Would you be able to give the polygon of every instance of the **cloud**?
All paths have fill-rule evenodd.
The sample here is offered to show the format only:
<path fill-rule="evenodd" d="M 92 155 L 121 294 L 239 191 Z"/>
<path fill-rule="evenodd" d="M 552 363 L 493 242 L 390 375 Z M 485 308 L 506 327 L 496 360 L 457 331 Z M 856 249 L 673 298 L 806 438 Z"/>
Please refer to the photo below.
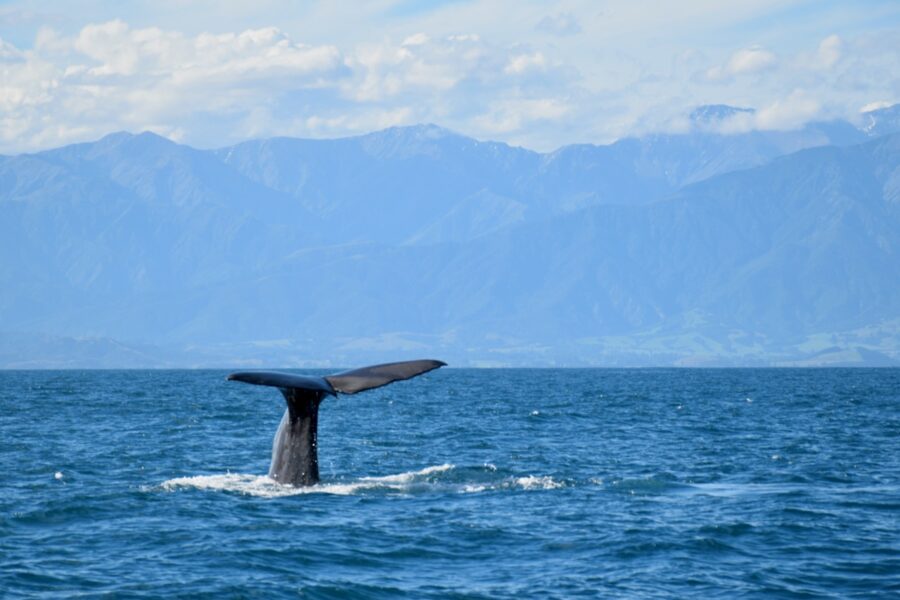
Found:
<path fill-rule="evenodd" d="M 16 47 L 0 38 L 0 63 L 7 63 L 18 62 L 24 60 L 25 56 L 23 52 L 19 51 Z"/>
<path fill-rule="evenodd" d="M 753 47 L 740 50 L 734 53 L 725 65 L 711 68 L 707 72 L 707 77 L 711 80 L 721 80 L 744 75 L 756 73 L 769 69 L 775 66 L 778 61 L 776 54 L 759 47 Z"/>
<path fill-rule="evenodd" d="M 817 53 L 818 63 L 825 68 L 832 68 L 842 58 L 843 43 L 842 39 L 837 35 L 831 35 L 823 39 L 819 45 Z"/>
<path fill-rule="evenodd" d="M 400 17 L 385 16 L 385 3 L 362 3 L 352 15 L 329 3 L 310 3 L 272 27 L 264 11 L 236 4 L 202 3 L 210 19 L 197 19 L 197 4 L 162 0 L 189 13 L 177 22 L 144 4 L 145 17 L 82 22 L 44 18 L 32 22 L 30 43 L 21 27 L 0 34 L 0 153 L 16 153 L 97 138 L 111 131 L 149 129 L 199 147 L 221 146 L 251 137 L 279 135 L 329 137 L 358 134 L 384 126 L 432 122 L 475 137 L 492 138 L 547 151 L 572 141 L 603 143 L 622 136 L 665 131 L 689 131 L 693 126 L 685 117 L 695 106 L 713 103 L 760 107 L 755 116 L 735 115 L 710 126 L 716 132 L 791 127 L 808 118 L 856 117 L 860 106 L 900 95 L 898 31 L 889 27 L 851 35 L 795 38 L 795 29 L 780 21 L 765 34 L 766 47 L 755 45 L 744 24 L 778 13 L 780 0 L 724 7 L 713 0 L 691 0 L 672 15 L 652 14 L 629 0 L 610 0 L 601 11 L 585 0 L 567 0 L 548 12 L 547 4 L 472 0 Z M 230 28 L 221 25 L 249 22 L 255 26 Z M 263 0 L 269 10 L 283 0 Z M 826 31 L 839 29 L 839 24 L 825 23 Z M 497 20 L 498 12 L 515 17 Z"/>
<path fill-rule="evenodd" d="M 520 54 L 511 57 L 503 71 L 509 74 L 521 74 L 526 72 L 535 70 L 542 71 L 547 67 L 547 61 L 544 55 L 540 52 L 535 52 L 530 54 Z"/>
<path fill-rule="evenodd" d="M 506 134 L 518 132 L 525 126 L 540 121 L 556 121 L 564 117 L 572 109 L 564 102 L 555 98 L 540 98 L 528 99 L 519 98 L 501 100 L 492 104 L 488 112 L 475 118 L 475 122 L 487 132 L 495 134 Z"/>
<path fill-rule="evenodd" d="M 822 109 L 821 104 L 807 92 L 800 90 L 796 90 L 787 97 L 776 101 L 758 110 L 756 114 L 756 124 L 759 129 L 770 130 L 787 130 L 799 127 L 820 115 Z"/>
<path fill-rule="evenodd" d="M 576 34 L 582 32 L 582 27 L 572 13 L 566 12 L 561 12 L 554 15 L 549 15 L 545 16 L 538 21 L 535 26 L 535 30 L 544 33 L 560 36 L 567 36 Z"/>
<path fill-rule="evenodd" d="M 27 149 L 79 140 L 86 136 L 100 136 L 114 129 L 152 129 L 190 138 L 192 119 L 198 115 L 225 117 L 276 101 L 295 90 L 337 86 L 345 67 L 341 53 L 333 46 L 311 46 L 295 43 L 275 27 L 219 35 L 203 34 L 191 37 L 154 28 L 132 29 L 120 19 L 83 27 L 76 35 L 66 39 L 46 29 L 39 32 L 33 51 L 18 51 L 5 43 L 0 44 L 0 56 L 17 58 L 5 68 L 0 90 L 0 107 L 5 112 L 0 132 L 0 148 Z"/>
<path fill-rule="evenodd" d="M 799 128 L 822 115 L 822 105 L 818 100 L 806 91 L 797 89 L 785 97 L 777 99 L 757 110 L 745 110 L 736 111 L 715 122 L 711 123 L 713 131 L 724 134 L 739 133 L 755 130 L 790 130 Z"/>
<path fill-rule="evenodd" d="M 348 59 L 348 66 L 354 71 L 354 77 L 344 82 L 342 88 L 345 96 L 359 102 L 373 103 L 403 96 L 438 93 L 443 94 L 468 78 L 476 78 L 483 72 L 490 57 L 487 49 L 477 36 L 452 36 L 442 39 L 432 40 L 426 36 L 418 34 L 405 39 L 399 46 L 389 42 L 361 47 Z"/>
<path fill-rule="evenodd" d="M 415 46 L 424 44 L 429 42 L 430 38 L 425 34 L 421 32 L 408 37 L 402 42 L 401 46 Z"/>
<path fill-rule="evenodd" d="M 0 151 L 22 151 L 99 137 L 114 130 L 150 130 L 198 145 L 216 146 L 250 137 L 275 135 L 330 136 L 359 133 L 377 127 L 425 122 L 475 126 L 485 122 L 485 107 L 493 106 L 494 121 L 507 121 L 506 127 L 490 126 L 490 130 L 522 130 L 531 122 L 555 118 L 564 112 L 553 98 L 557 89 L 569 87 L 570 73 L 552 64 L 542 51 L 488 44 L 479 35 L 460 33 L 435 38 L 421 32 L 403 37 L 403 41 L 361 45 L 345 53 L 331 45 L 303 45 L 278 28 L 268 27 L 233 33 L 187 35 L 158 28 L 134 28 L 120 19 L 88 25 L 67 37 L 45 28 L 39 32 L 32 50 L 22 51 L 0 39 L 0 61 L 5 65 L 0 90 L 0 107 L 5 113 L 0 125 Z"/>
<path fill-rule="evenodd" d="M 892 106 L 894 103 L 889 101 L 881 100 L 872 102 L 866 104 L 860 108 L 859 113 L 863 114 L 871 112 Z"/>

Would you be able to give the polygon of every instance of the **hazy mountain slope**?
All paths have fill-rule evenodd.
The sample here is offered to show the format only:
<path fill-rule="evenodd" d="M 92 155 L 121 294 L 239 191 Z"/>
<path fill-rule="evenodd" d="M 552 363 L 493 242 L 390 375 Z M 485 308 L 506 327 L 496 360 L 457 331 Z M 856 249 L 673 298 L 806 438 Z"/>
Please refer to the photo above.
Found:
<path fill-rule="evenodd" d="M 808 150 L 753 170 L 721 176 L 685 189 L 675 198 L 643 207 L 607 206 L 594 207 L 537 224 L 527 224 L 465 244 L 443 244 L 422 248 L 363 247 L 344 250 L 340 255 L 309 253 L 297 256 L 252 285 L 266 315 L 239 335 L 248 335 L 254 327 L 260 335 L 370 335 L 380 331 L 443 332 L 452 330 L 523 337 L 543 342 L 622 333 L 660 327 L 688 330 L 691 321 L 761 333 L 772 339 L 787 339 L 815 332 L 853 328 L 900 315 L 898 236 L 900 217 L 896 200 L 900 138 L 891 136 L 857 147 Z M 228 293 L 217 294 L 213 310 L 221 315 L 238 314 L 240 305 L 228 306 Z M 280 311 L 293 312 L 295 319 L 277 318 Z M 288 307 L 278 298 L 297 297 Z"/>
<path fill-rule="evenodd" d="M 248 142 L 216 151 L 221 160 L 251 180 L 294 197 L 305 208 L 321 218 L 332 243 L 369 241 L 389 244 L 464 241 L 517 224 L 596 205 L 646 203 L 663 198 L 688 183 L 733 170 L 760 165 L 778 156 L 813 146 L 850 143 L 866 136 L 846 123 L 819 123 L 794 131 L 724 135 L 701 131 L 678 135 L 662 135 L 628 139 L 609 145 L 572 145 L 544 155 L 494 142 L 480 142 L 431 125 L 397 127 L 363 136 L 333 140 L 304 140 L 281 138 Z"/>
<path fill-rule="evenodd" d="M 607 147 L 577 146 L 548 155 L 471 140 L 430 126 L 333 141 L 269 140 L 213 152 L 199 151 L 152 136 L 123 134 L 49 152 L 0 159 L 0 330 L 73 337 L 94 336 L 184 350 L 180 360 L 291 356 L 303 360 L 404 348 L 411 352 L 438 347 L 461 356 L 499 356 L 499 361 L 605 360 L 626 349 L 646 354 L 650 363 L 669 362 L 702 352 L 738 357 L 792 356 L 810 340 L 809 352 L 822 352 L 851 330 L 860 339 L 885 339 L 880 347 L 896 353 L 900 271 L 900 136 L 883 137 L 861 145 L 809 149 L 752 169 L 715 176 L 670 193 L 672 183 L 732 164 L 699 149 L 739 145 L 738 139 L 694 138 L 662 144 L 631 140 Z M 53 343 L 53 363 L 62 365 L 64 348 L 103 348 L 103 364 L 109 365 L 115 342 Z M 866 351 L 837 348 L 831 355 L 869 356 Z"/>
<path fill-rule="evenodd" d="M 857 147 L 808 150 L 753 170 L 725 175 L 685 189 L 676 198 L 643 206 L 597 206 L 535 224 L 527 224 L 465 244 L 440 244 L 427 247 L 356 245 L 299 252 L 275 265 L 205 287 L 190 286 L 175 298 L 153 298 L 151 305 L 120 306 L 112 299 L 97 327 L 110 335 L 154 341 L 204 339 L 218 342 L 257 339 L 368 335 L 394 331 L 511 336 L 547 343 L 590 336 L 613 335 L 659 327 L 686 331 L 691 321 L 761 333 L 772 339 L 787 339 L 819 331 L 852 328 L 900 315 L 898 237 L 897 171 L 900 139 L 891 136 Z M 147 327 L 139 315 L 155 313 L 162 302 L 164 315 L 178 315 L 164 332 Z"/>
<path fill-rule="evenodd" d="M 362 241 L 397 243 L 422 235 L 422 231 L 454 210 L 460 212 L 467 202 L 474 203 L 464 219 L 481 220 L 479 199 L 488 190 L 495 200 L 503 197 L 514 206 L 515 183 L 519 177 L 534 170 L 541 157 L 535 153 L 493 142 L 478 142 L 433 126 L 418 126 L 392 129 L 359 137 L 334 140 L 303 140 L 283 138 L 250 142 L 217 151 L 219 158 L 242 174 L 273 189 L 289 194 L 308 210 L 322 219 L 329 239 L 335 243 Z"/>
<path fill-rule="evenodd" d="M 312 243 L 319 230 L 314 218 L 288 197 L 243 178 L 206 153 L 175 144 L 151 134 L 133 135 L 111 135 L 98 142 L 0 160 L 0 208 L 4 216 L 0 225 L 0 281 L 4 282 L 0 303 L 7 323 L 20 320 L 25 327 L 43 317 L 79 324 L 85 321 L 80 314 L 113 297 L 126 304 L 147 294 L 162 293 L 208 283 L 226 276 L 252 271 L 291 252 L 299 242 Z"/>

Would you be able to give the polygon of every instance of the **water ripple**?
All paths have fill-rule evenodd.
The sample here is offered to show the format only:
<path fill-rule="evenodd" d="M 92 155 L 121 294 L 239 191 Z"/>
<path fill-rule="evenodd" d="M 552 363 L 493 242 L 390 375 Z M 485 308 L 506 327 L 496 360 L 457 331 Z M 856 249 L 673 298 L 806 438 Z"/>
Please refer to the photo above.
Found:
<path fill-rule="evenodd" d="M 359 396 L 327 400 L 321 407 L 319 438 L 321 484 L 306 489 L 283 486 L 266 477 L 272 437 L 284 407 L 272 391 L 229 385 L 218 371 L 0 372 L 0 587 L 3 597 L 102 597 L 503 598 L 539 597 L 672 598 L 884 598 L 900 591 L 900 370 L 875 370 L 446 370 Z"/>

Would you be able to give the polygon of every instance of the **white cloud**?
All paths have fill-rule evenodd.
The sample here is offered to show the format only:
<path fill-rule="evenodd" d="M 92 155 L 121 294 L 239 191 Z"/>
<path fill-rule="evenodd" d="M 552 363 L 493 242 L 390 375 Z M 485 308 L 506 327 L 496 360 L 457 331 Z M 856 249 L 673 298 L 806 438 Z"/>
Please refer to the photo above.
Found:
<path fill-rule="evenodd" d="M 821 104 L 809 94 L 801 90 L 796 90 L 785 98 L 777 100 L 758 110 L 755 116 L 755 123 L 757 128 L 767 130 L 787 130 L 801 126 L 805 123 L 819 116 L 822 109 Z"/>
<path fill-rule="evenodd" d="M 860 108 L 859 113 L 863 114 L 892 106 L 894 103 L 889 101 L 882 100 L 871 102 L 866 104 Z"/>
<path fill-rule="evenodd" d="M 540 52 L 535 52 L 530 54 L 520 54 L 511 57 L 504 70 L 507 74 L 521 74 L 526 72 L 535 70 L 542 71 L 547 67 L 547 61 L 544 55 Z"/>
<path fill-rule="evenodd" d="M 446 92 L 466 77 L 477 71 L 484 51 L 478 39 L 461 38 L 434 40 L 419 38 L 411 45 L 408 39 L 398 46 L 388 42 L 358 49 L 354 55 L 348 59 L 348 64 L 356 76 L 343 83 L 344 95 L 359 102 L 377 102 L 404 95 L 426 92 Z"/>
<path fill-rule="evenodd" d="M 120 20 L 85 26 L 74 36 L 66 39 L 45 28 L 39 32 L 33 51 L 17 51 L 8 44 L 0 44 L 0 54 L 18 57 L 4 68 L 0 92 L 0 107 L 5 113 L 0 135 L 0 148 L 22 150 L 99 136 L 115 129 L 153 129 L 189 140 L 195 132 L 190 120 L 198 115 L 228 119 L 233 113 L 248 112 L 255 106 L 266 105 L 295 90 L 337 86 L 344 68 L 342 55 L 335 47 L 299 45 L 275 28 L 249 30 L 236 34 L 187 36 L 154 28 L 133 29 Z"/>
<path fill-rule="evenodd" d="M 421 32 L 408 37 L 402 42 L 401 46 L 413 46 L 420 45 L 424 44 L 428 42 L 430 38 L 425 34 Z"/>
<path fill-rule="evenodd" d="M 823 108 L 820 102 L 805 90 L 797 89 L 786 96 L 770 102 L 755 111 L 738 112 L 711 123 L 709 129 L 716 132 L 724 134 L 743 133 L 755 130 L 789 130 L 798 128 L 811 121 L 823 116 Z"/>
<path fill-rule="evenodd" d="M 334 46 L 301 44 L 279 29 L 269 27 L 222 34 L 201 33 L 193 36 L 157 28 L 134 28 L 120 19 L 86 26 L 69 37 L 43 28 L 32 50 L 24 51 L 0 41 L 3 78 L 0 87 L 0 108 L 5 112 L 0 127 L 0 151 L 22 151 L 96 138 L 115 130 L 150 130 L 196 145 L 217 146 L 249 137 L 276 135 L 327 136 L 361 133 L 374 128 L 431 121 L 477 134 L 506 130 L 521 132 L 530 123 L 560 118 L 570 110 L 555 98 L 554 90 L 567 87 L 566 72 L 553 65 L 542 51 L 488 44 L 479 35 L 463 33 L 434 37 L 420 33 L 406 36 L 401 43 L 384 42 L 359 46 L 344 53 Z"/>
<path fill-rule="evenodd" d="M 825 68 L 831 68 L 842 58 L 843 43 L 842 39 L 837 35 L 831 35 L 823 39 L 819 45 L 817 55 L 818 61 L 821 66 Z"/>
<path fill-rule="evenodd" d="M 537 121 L 557 121 L 571 111 L 570 107 L 563 101 L 552 98 L 539 98 L 529 99 L 518 98 L 497 101 L 491 105 L 489 112 L 475 118 L 475 122 L 487 132 L 498 134 L 505 134 L 518 132 L 523 128 Z"/>
<path fill-rule="evenodd" d="M 860 106 L 900 95 L 900 33 L 883 19 L 882 30 L 822 37 L 821 31 L 846 31 L 840 26 L 856 8 L 802 29 L 777 19 L 762 33 L 755 24 L 784 10 L 783 0 L 723 5 L 715 0 L 688 0 L 676 9 L 651 11 L 632 0 L 608 0 L 601 9 L 591 0 L 561 0 L 552 4 L 498 0 L 451 3 L 399 16 L 389 14 L 394 0 L 358 4 L 353 12 L 331 3 L 310 3 L 287 11 L 283 0 L 265 0 L 257 4 L 136 0 L 143 8 L 114 21 L 95 17 L 110 10 L 97 3 L 85 8 L 82 24 L 70 15 L 57 19 L 49 15 L 4 30 L 0 14 L 0 151 L 7 154 L 100 137 L 113 130 L 148 128 L 196 146 L 220 146 L 254 135 L 332 136 L 363 133 L 382 126 L 431 122 L 477 137 L 493 138 L 546 150 L 571 142 L 604 142 L 625 135 L 689 129 L 684 116 L 699 104 L 722 103 L 760 108 L 755 116 L 739 115 L 716 126 L 729 131 L 790 127 L 806 119 L 856 116 Z M 29 26 L 33 44 L 20 31 Z"/>
<path fill-rule="evenodd" d="M 760 47 L 753 47 L 740 50 L 734 53 L 725 65 L 711 68 L 707 73 L 708 78 L 712 80 L 719 80 L 732 77 L 756 73 L 772 68 L 778 60 L 775 54 Z"/>

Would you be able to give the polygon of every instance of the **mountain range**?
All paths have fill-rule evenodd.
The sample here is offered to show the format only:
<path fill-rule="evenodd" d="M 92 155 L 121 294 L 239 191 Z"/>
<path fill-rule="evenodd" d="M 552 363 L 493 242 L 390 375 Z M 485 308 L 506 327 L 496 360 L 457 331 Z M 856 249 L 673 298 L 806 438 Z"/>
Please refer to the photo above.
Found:
<path fill-rule="evenodd" d="M 93 142 L 0 159 L 0 367 L 331 366 L 432 355 L 458 365 L 552 366 L 715 365 L 900 365 L 900 109 L 896 106 L 867 113 L 859 127 L 840 121 L 813 123 L 796 130 L 718 134 L 714 123 L 746 109 L 710 105 L 693 111 L 688 133 L 627 138 L 608 145 L 572 145 L 544 154 L 495 142 L 481 142 L 432 125 L 393 128 L 361 136 L 330 140 L 271 138 L 213 150 L 198 150 L 149 133 L 116 133 Z"/>

